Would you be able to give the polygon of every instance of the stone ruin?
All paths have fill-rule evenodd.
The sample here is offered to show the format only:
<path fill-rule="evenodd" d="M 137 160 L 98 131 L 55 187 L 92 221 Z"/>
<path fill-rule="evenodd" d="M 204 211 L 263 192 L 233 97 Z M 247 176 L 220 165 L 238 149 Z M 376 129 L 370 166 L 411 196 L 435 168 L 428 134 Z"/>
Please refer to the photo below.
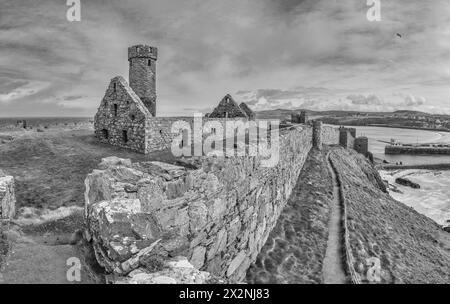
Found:
<path fill-rule="evenodd" d="M 144 45 L 136 45 L 128 48 L 129 72 L 129 83 L 121 76 L 114 77 L 110 82 L 96 114 L 94 122 L 95 134 L 100 142 L 122 147 L 146 154 L 154 151 L 166 149 L 175 135 L 179 134 L 172 134 L 171 127 L 175 121 L 187 119 L 182 117 L 156 117 L 157 110 L 156 83 L 156 63 L 158 51 L 155 47 Z M 217 119 L 223 118 L 251 120 L 255 119 L 255 114 L 245 103 L 237 104 L 230 95 L 226 95 L 209 117 Z M 188 122 L 194 118 L 187 118 Z"/>
<path fill-rule="evenodd" d="M 0 220 L 8 220 L 12 219 L 15 215 L 16 209 L 16 202 L 14 186 L 14 178 L 5 174 L 1 169 L 0 172 Z"/>
<path fill-rule="evenodd" d="M 373 157 L 368 148 L 368 138 L 364 136 L 356 137 L 356 128 L 348 128 L 341 126 L 339 129 L 339 143 L 343 148 L 353 149 L 359 153 L 367 157 L 371 158 L 373 161 Z"/>
<path fill-rule="evenodd" d="M 212 281 L 243 282 L 249 266 L 253 263 L 276 223 L 280 213 L 286 204 L 309 152 L 311 148 L 321 149 L 321 144 L 338 144 L 338 130 L 315 122 L 313 129 L 307 125 L 280 131 L 279 161 L 274 167 L 266 168 L 261 165 L 261 156 L 227 157 L 195 157 L 176 165 L 158 162 L 133 163 L 129 160 L 112 157 L 104 159 L 97 169 L 86 177 L 85 209 L 87 226 L 86 238 L 91 241 L 99 264 L 117 277 L 117 282 L 180 282 L 179 277 L 190 277 L 186 282 L 208 282 Z M 172 267 L 181 263 L 187 267 Z"/>
<path fill-rule="evenodd" d="M 308 116 L 306 111 L 301 111 L 300 114 L 296 113 L 292 113 L 291 116 L 291 123 L 296 124 L 307 124 L 308 122 Z"/>
<path fill-rule="evenodd" d="M 255 115 L 251 109 L 244 103 L 239 104 L 234 100 L 230 94 L 227 94 L 220 102 L 218 106 L 207 116 L 210 118 L 239 118 L 237 117 L 244 118 L 250 120 L 255 120 Z"/>

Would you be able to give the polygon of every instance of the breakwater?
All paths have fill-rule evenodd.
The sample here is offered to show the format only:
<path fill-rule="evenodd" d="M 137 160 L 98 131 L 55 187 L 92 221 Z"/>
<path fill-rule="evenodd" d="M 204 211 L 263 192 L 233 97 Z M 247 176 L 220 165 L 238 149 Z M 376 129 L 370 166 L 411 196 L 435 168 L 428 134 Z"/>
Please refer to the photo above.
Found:
<path fill-rule="evenodd" d="M 387 145 L 385 148 L 385 154 L 396 155 L 402 154 L 425 155 L 450 155 L 450 146 L 425 146 L 403 145 Z"/>

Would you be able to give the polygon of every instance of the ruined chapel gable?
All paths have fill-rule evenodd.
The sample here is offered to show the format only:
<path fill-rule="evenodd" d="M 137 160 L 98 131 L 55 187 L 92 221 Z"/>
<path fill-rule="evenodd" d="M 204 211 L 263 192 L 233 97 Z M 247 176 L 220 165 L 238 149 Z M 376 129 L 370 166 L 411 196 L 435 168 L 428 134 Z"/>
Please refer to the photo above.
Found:
<path fill-rule="evenodd" d="M 95 117 L 95 133 L 97 138 L 102 142 L 131 149 L 140 152 L 145 152 L 145 129 L 147 118 L 152 117 L 149 111 L 123 78 L 119 76 L 112 79 L 108 87 Z"/>
<path fill-rule="evenodd" d="M 247 114 L 244 112 L 229 94 L 227 94 L 220 102 L 219 104 L 209 116 L 209 118 L 238 118 L 236 117 L 248 118 Z"/>

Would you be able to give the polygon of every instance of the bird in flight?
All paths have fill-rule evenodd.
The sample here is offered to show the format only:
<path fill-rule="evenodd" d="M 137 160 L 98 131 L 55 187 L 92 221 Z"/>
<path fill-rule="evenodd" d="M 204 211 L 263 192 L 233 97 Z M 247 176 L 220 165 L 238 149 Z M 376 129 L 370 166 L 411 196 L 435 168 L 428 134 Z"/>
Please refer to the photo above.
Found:
<path fill-rule="evenodd" d="M 402 35 L 399 33 L 395 34 L 400 38 L 402 38 Z"/>

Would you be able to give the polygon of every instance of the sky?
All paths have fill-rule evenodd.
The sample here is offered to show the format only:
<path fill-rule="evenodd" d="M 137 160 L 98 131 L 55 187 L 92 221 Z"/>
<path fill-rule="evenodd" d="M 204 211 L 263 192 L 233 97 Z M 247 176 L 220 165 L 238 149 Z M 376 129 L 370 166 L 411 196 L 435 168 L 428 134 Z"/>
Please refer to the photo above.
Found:
<path fill-rule="evenodd" d="M 129 0 L 81 0 L 81 22 L 69 22 L 66 17 L 68 7 L 65 0 L 0 0 L 0 117 L 33 116 L 94 116 L 111 78 L 120 75 L 128 79 L 127 47 L 136 44 L 147 44 L 158 47 L 157 76 L 157 116 L 189 115 L 195 112 L 210 112 L 226 94 L 231 93 L 237 102 L 245 101 L 253 110 L 289 109 L 379 111 L 390 111 L 402 109 L 450 114 L 450 3 L 446 0 L 381 0 L 381 21 L 370 22 L 366 16 L 370 6 L 363 0 Z"/>

